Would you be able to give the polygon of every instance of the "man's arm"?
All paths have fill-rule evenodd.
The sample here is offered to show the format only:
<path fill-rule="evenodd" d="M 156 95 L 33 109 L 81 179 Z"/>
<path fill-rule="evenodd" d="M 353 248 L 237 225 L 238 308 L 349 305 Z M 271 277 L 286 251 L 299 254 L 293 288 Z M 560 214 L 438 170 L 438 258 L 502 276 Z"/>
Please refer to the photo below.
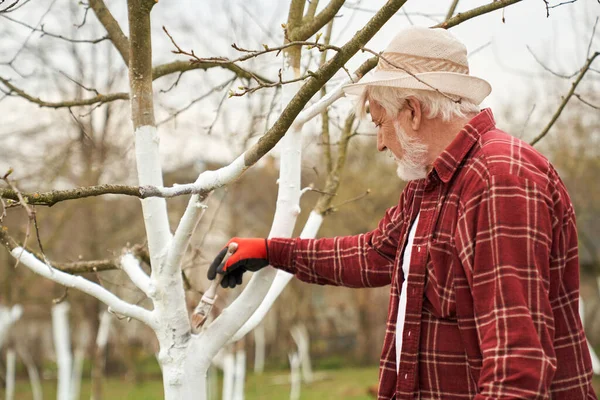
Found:
<path fill-rule="evenodd" d="M 293 274 L 300 280 L 311 283 L 356 287 L 374 287 L 387 285 L 391 283 L 393 268 L 397 250 L 402 220 L 400 205 L 387 210 L 385 217 L 380 221 L 378 228 L 368 233 L 353 236 L 317 239 L 290 239 L 276 238 L 269 240 L 268 251 L 270 265 Z"/>
<path fill-rule="evenodd" d="M 553 226 L 548 205 L 543 190 L 534 183 L 513 175 L 494 176 L 473 188 L 463 201 L 463 210 L 458 222 L 456 237 L 456 245 L 472 292 L 474 320 L 483 360 L 478 386 L 479 393 L 474 399 L 535 398 L 548 398 L 550 385 L 557 367 L 553 343 L 554 333 L 554 319 L 549 297 L 550 275 L 549 268 Z"/>

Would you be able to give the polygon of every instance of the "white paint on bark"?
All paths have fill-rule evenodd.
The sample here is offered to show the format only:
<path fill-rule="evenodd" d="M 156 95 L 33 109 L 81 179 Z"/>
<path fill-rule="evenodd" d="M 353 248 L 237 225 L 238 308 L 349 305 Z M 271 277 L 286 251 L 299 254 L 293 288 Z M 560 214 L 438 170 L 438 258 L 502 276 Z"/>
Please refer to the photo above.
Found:
<path fill-rule="evenodd" d="M 297 352 L 288 354 L 290 365 L 290 379 L 291 383 L 290 396 L 290 400 L 299 400 L 300 396 L 301 386 L 300 357 Z"/>
<path fill-rule="evenodd" d="M 264 318 L 273 305 L 276 300 L 293 277 L 293 275 L 284 271 L 277 271 L 275 278 L 268 292 L 258 308 L 240 329 L 231 339 L 232 342 L 239 340 L 256 327 Z M 314 238 L 323 222 L 323 216 L 313 210 L 310 214 L 308 219 L 300 235 L 301 238 Z"/>
<path fill-rule="evenodd" d="M 13 305 L 10 309 L 4 306 L 0 306 L 0 350 L 8 336 L 10 329 L 15 322 L 19 320 L 22 315 L 22 307 L 19 305 Z"/>
<path fill-rule="evenodd" d="M 235 358 L 232 353 L 228 352 L 224 357 L 223 374 L 223 379 L 222 400 L 233 400 L 233 391 L 235 376 Z"/>
<path fill-rule="evenodd" d="M 71 400 L 70 395 L 72 370 L 72 358 L 68 315 L 70 307 L 68 303 L 64 302 L 52 306 L 52 315 L 53 337 L 57 363 L 58 367 L 58 377 L 57 400 Z"/>
<path fill-rule="evenodd" d="M 265 346 L 266 342 L 265 337 L 265 331 L 264 324 L 260 324 L 253 330 L 254 336 L 255 349 L 254 366 L 254 373 L 258 375 L 262 374 L 264 372 L 265 354 Z"/>
<path fill-rule="evenodd" d="M 72 369 L 70 389 L 70 400 L 78 400 L 80 397 L 81 381 L 82 377 L 83 365 L 85 353 L 83 348 L 77 348 L 75 351 Z"/>
<path fill-rule="evenodd" d="M 129 277 L 133 283 L 149 297 L 153 297 L 155 294 L 155 289 L 153 284 L 150 278 L 143 270 L 138 259 L 134 255 L 130 253 L 126 253 L 121 257 L 120 264 L 122 269 Z"/>
<path fill-rule="evenodd" d="M 241 348 L 236 351 L 235 356 L 234 381 L 233 400 L 244 400 L 245 383 L 246 361 L 246 353 L 245 349 Z"/>
<path fill-rule="evenodd" d="M 15 384 L 16 357 L 14 349 L 9 348 L 6 353 L 6 365 L 5 400 L 14 400 Z"/>
<path fill-rule="evenodd" d="M 75 288 L 96 298 L 108 305 L 111 310 L 122 315 L 140 320 L 150 326 L 155 327 L 156 323 L 151 312 L 139 306 L 130 304 L 122 300 L 101 286 L 88 280 L 81 276 L 71 275 L 55 269 L 39 260 L 33 255 L 21 247 L 16 247 L 10 253 L 16 258 L 20 258 L 20 262 L 36 273 L 67 287 Z"/>
<path fill-rule="evenodd" d="M 154 197 L 141 200 L 151 262 L 153 266 L 160 266 L 162 260 L 165 256 L 171 239 L 171 233 L 168 220 L 166 201 L 164 198 Z M 135 134 L 135 145 L 136 161 L 139 185 L 150 185 L 159 187 L 163 186 L 162 172 L 159 153 L 159 137 L 155 126 L 141 126 L 136 129 Z"/>

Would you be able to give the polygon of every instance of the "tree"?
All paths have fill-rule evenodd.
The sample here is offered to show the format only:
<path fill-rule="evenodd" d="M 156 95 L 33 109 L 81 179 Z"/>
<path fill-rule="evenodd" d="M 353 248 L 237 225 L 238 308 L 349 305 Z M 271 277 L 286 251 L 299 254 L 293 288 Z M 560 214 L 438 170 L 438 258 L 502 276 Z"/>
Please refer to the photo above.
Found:
<path fill-rule="evenodd" d="M 241 295 L 214 320 L 198 334 L 192 332 L 185 296 L 182 263 L 192 236 L 203 215 L 210 192 L 232 182 L 282 141 L 278 201 L 270 236 L 290 236 L 299 212 L 301 143 L 302 129 L 308 121 L 321 114 L 342 95 L 341 86 L 353 79 L 358 79 L 377 64 L 377 52 L 351 75 L 344 66 L 359 50 L 373 52 L 364 47 L 374 35 L 404 4 L 406 0 L 388 0 L 346 44 L 333 46 L 317 33 L 330 23 L 343 5 L 343 0 L 333 0 L 319 11 L 317 1 L 292 0 L 284 30 L 284 42 L 280 45 L 264 45 L 262 50 L 250 50 L 234 45 L 240 56 L 236 58 L 203 58 L 179 45 L 176 38 L 165 31 L 175 48 L 174 53 L 189 58 L 153 66 L 151 12 L 156 6 L 155 0 L 127 0 L 128 37 L 124 34 L 118 23 L 102 0 L 90 0 L 87 10 L 91 10 L 107 33 L 105 39 L 110 41 L 129 70 L 129 91 L 104 94 L 77 83 L 95 95 L 72 100 L 50 101 L 28 93 L 11 80 L 0 76 L 0 83 L 7 95 L 20 97 L 42 107 L 60 109 L 91 106 L 93 112 L 114 101 L 129 100 L 135 140 L 135 155 L 139 187 L 112 183 L 44 193 L 21 192 L 12 179 L 10 170 L 2 176 L 8 187 L 0 191 L 4 208 L 23 207 L 32 225 L 37 226 L 34 207 L 105 194 L 134 196 L 141 199 L 148 246 L 147 253 L 132 247 L 123 255 L 115 259 L 69 265 L 61 268 L 61 263 L 49 262 L 40 245 L 40 254 L 36 255 L 24 243 L 18 244 L 4 225 L 0 231 L 0 240 L 16 260 L 38 274 L 68 287 L 76 288 L 106 303 L 113 313 L 141 321 L 153 330 L 159 342 L 158 360 L 161 366 L 166 399 L 205 398 L 206 389 L 205 378 L 212 359 L 228 341 L 238 339 L 258 323 L 290 276 L 280 274 L 262 311 L 251 318 L 267 294 L 276 275 L 274 269 L 265 269 L 255 274 Z M 249 95 L 268 87 L 281 87 L 283 110 L 262 136 L 230 164 L 219 169 L 201 173 L 194 183 L 164 187 L 154 101 L 153 81 L 174 73 L 213 68 L 223 68 L 235 74 L 236 78 L 247 82 L 230 95 Z M 123 300 L 99 284 L 74 273 L 120 268 L 147 297 L 153 306 L 149 309 Z M 324 196 L 309 219 L 302 236 L 313 237 L 331 206 L 331 198 L 339 184 L 339 174 L 344 162 L 343 144 L 336 162 L 329 157 L 330 172 Z M 520 0 L 500 0 L 454 15 L 456 1 L 439 27 L 450 28 L 477 16 L 514 4 Z M 243 61 L 279 53 L 283 53 L 284 67 L 276 80 L 239 66 Z M 188 204 L 175 229 L 171 230 L 165 199 L 191 194 Z M 311 63 L 302 64 L 302 53 L 316 51 L 332 54 L 313 70 Z M 349 76 L 309 106 L 311 100 L 342 69 Z M 353 135 L 354 118 L 346 117 L 342 143 Z M 33 32 L 56 36 L 39 24 L 30 27 Z M 6 14 L 27 6 L 26 2 L 0 10 Z M 139 262 L 144 258 L 149 260 L 151 275 L 146 273 Z M 6 64 L 14 70 L 14 61 Z"/>

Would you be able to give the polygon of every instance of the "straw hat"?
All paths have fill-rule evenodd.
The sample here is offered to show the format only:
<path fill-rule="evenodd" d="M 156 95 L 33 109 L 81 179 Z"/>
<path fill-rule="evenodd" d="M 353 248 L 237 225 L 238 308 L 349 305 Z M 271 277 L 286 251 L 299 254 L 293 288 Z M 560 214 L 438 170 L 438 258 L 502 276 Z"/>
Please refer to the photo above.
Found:
<path fill-rule="evenodd" d="M 411 27 L 399 32 L 381 55 L 377 66 L 374 71 L 366 75 L 357 84 L 350 84 L 343 87 L 344 93 L 352 95 L 361 95 L 367 86 L 382 86 L 433 91 L 437 90 L 453 98 L 461 99 L 466 98 L 478 106 L 491 91 L 491 87 L 488 82 L 480 78 L 469 75 L 469 70 L 466 47 L 453 35 L 449 31 L 439 28 Z"/>

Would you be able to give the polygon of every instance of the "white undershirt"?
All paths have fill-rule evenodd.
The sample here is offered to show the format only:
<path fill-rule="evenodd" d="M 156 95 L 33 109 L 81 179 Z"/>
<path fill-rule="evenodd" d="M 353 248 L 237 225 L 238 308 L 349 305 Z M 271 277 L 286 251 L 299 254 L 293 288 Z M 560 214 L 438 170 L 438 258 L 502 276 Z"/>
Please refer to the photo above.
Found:
<path fill-rule="evenodd" d="M 412 249 L 414 239 L 420 213 L 419 213 L 412 224 L 409 234 L 404 252 L 402 263 L 402 268 L 404 279 L 401 287 L 397 318 L 396 327 L 396 369 L 399 370 L 401 355 L 405 317 L 407 301 L 407 286 Z"/>

